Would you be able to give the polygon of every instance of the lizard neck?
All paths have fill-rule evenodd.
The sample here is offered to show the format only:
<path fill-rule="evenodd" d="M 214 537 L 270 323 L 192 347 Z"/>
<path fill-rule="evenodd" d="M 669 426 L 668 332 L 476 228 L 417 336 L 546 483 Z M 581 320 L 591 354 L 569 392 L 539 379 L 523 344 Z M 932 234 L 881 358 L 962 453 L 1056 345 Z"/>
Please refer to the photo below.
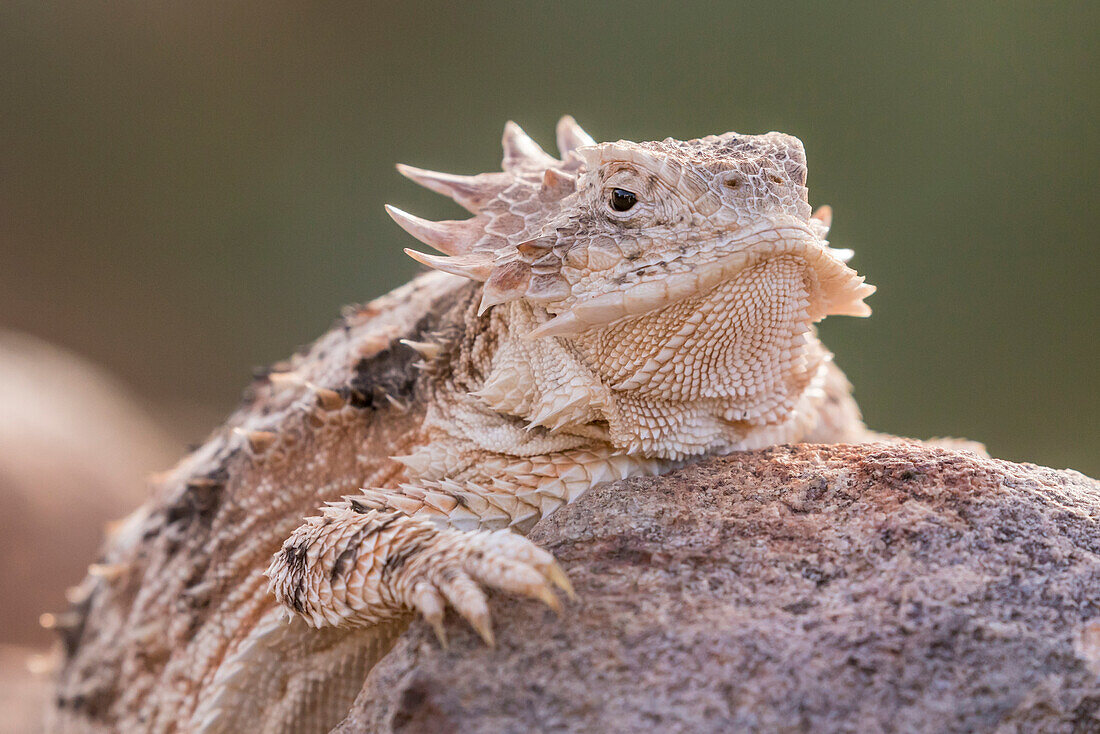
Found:
<path fill-rule="evenodd" d="M 830 354 L 818 340 L 806 312 L 807 300 L 802 264 L 776 258 L 711 291 L 649 314 L 568 338 L 524 339 L 547 315 L 524 301 L 500 305 L 485 316 L 484 330 L 496 336 L 494 349 L 472 394 L 493 410 L 556 434 L 596 437 L 627 453 L 671 460 L 799 440 L 815 424 Z"/>

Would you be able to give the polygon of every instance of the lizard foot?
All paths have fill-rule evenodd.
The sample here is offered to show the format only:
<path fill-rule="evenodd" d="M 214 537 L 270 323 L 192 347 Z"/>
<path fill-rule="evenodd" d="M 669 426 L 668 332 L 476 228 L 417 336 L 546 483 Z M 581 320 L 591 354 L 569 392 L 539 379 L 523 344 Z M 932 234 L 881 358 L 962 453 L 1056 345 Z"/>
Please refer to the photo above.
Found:
<path fill-rule="evenodd" d="M 285 608 L 303 617 L 311 626 L 364 626 L 393 618 L 410 609 L 420 612 L 435 630 L 442 643 L 446 644 L 442 623 L 447 603 L 454 607 L 491 646 L 493 639 L 488 604 L 482 586 L 539 599 L 556 611 L 561 609 L 554 585 L 572 598 L 574 592 L 566 575 L 550 553 L 509 530 L 461 531 L 391 511 L 359 511 L 348 507 L 327 507 L 322 516 L 310 518 L 290 536 L 267 570 L 274 596 Z"/>
<path fill-rule="evenodd" d="M 488 645 L 494 644 L 488 605 L 482 586 L 539 599 L 560 614 L 560 602 L 552 587 L 557 586 L 573 599 L 573 589 L 566 575 L 551 554 L 524 538 L 507 530 L 466 532 L 443 529 L 437 543 L 419 558 L 409 561 L 408 574 L 402 580 L 407 589 L 404 598 L 407 604 L 420 612 L 433 628 L 442 645 L 447 645 L 442 620 L 448 602 L 465 618 Z"/>

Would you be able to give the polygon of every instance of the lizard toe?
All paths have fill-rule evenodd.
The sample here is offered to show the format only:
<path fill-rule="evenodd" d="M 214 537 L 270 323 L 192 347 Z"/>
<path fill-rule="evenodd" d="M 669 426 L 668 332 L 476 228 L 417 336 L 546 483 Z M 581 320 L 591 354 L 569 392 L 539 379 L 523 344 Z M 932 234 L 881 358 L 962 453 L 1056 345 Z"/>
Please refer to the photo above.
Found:
<path fill-rule="evenodd" d="M 466 619 L 488 646 L 495 646 L 495 641 L 491 625 L 491 619 L 486 596 L 477 583 L 466 572 L 453 569 L 449 572 L 441 572 L 436 582 L 438 588 L 456 610 Z"/>

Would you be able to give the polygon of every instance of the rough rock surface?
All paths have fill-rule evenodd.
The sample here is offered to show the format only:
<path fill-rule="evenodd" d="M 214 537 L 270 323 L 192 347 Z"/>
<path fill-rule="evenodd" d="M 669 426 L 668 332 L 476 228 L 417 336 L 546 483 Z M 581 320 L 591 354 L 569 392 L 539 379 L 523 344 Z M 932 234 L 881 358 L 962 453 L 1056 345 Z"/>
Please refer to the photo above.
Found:
<path fill-rule="evenodd" d="M 594 491 L 537 525 L 532 538 L 553 551 L 569 572 L 580 596 L 559 619 L 536 603 L 496 595 L 493 601 L 498 646 L 487 649 L 453 614 L 448 621 L 449 650 L 442 650 L 428 627 L 419 621 L 371 675 L 340 731 L 463 732 L 997 731 L 1100 732 L 1100 483 L 1078 473 L 981 458 L 973 454 L 915 445 L 872 444 L 861 446 L 792 446 L 749 452 L 692 466 L 662 478 L 632 479 Z"/>

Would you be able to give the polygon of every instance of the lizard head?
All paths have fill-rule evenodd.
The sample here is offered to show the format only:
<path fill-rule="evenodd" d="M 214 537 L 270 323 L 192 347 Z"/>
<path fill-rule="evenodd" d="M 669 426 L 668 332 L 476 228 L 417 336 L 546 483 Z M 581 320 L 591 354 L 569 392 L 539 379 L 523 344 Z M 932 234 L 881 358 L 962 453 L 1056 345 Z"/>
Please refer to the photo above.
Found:
<path fill-rule="evenodd" d="M 709 291 L 764 261 L 787 255 L 804 263 L 808 317 L 812 322 L 831 314 L 866 316 L 871 312 L 861 300 L 875 290 L 845 264 L 852 251 L 831 248 L 825 240 L 832 214 L 827 206 L 812 214 L 807 200 L 805 151 L 798 138 L 775 132 L 759 135 L 726 134 L 687 141 L 632 142 L 624 141 L 597 144 L 567 115 L 556 128 L 561 159 L 548 155 L 513 122 L 505 126 L 503 172 L 460 177 L 399 165 L 400 173 L 436 192 L 448 195 L 476 216 L 462 221 L 428 222 L 390 206 L 386 209 L 407 232 L 450 257 L 442 257 L 406 250 L 412 257 L 431 267 L 485 282 L 481 310 L 522 298 L 545 311 L 548 318 L 529 336 L 568 336 L 654 312 Z"/>

